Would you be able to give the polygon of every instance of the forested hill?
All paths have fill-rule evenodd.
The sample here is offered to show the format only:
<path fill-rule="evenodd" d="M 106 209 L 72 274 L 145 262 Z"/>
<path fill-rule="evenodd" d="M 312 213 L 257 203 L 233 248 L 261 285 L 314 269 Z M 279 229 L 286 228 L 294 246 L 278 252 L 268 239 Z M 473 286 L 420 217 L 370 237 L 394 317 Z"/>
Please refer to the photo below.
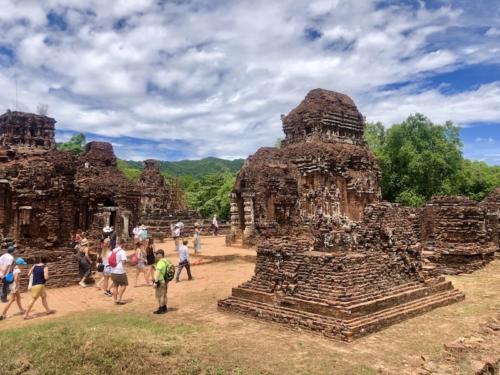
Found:
<path fill-rule="evenodd" d="M 209 157 L 199 160 L 166 161 L 161 161 L 161 171 L 171 176 L 190 176 L 197 179 L 205 175 L 224 172 L 229 172 L 234 175 L 242 166 L 244 162 L 244 159 L 227 160 L 214 157 Z M 138 168 L 142 169 L 142 163 L 134 161 L 123 161 L 128 167 L 136 169 Z"/>

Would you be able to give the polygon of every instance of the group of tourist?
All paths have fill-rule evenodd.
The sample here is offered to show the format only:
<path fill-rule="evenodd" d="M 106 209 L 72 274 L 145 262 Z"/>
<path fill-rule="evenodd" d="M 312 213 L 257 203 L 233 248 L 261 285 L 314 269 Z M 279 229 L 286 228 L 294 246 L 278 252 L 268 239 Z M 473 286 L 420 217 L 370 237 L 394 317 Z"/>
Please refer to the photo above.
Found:
<path fill-rule="evenodd" d="M 138 286 L 139 278 L 141 274 L 146 284 L 155 288 L 155 296 L 158 302 L 158 309 L 153 313 L 162 314 L 167 313 L 167 301 L 168 283 L 173 280 L 179 283 L 182 270 L 186 269 L 188 280 L 192 280 L 191 267 L 188 244 L 189 240 L 184 237 L 184 225 L 181 221 L 171 227 L 175 250 L 178 254 L 178 262 L 177 269 L 167 258 L 164 250 L 155 248 L 154 240 L 144 225 L 137 226 L 132 231 L 135 247 L 130 257 L 127 256 L 127 241 L 123 240 L 117 241 L 117 234 L 112 226 L 103 227 L 101 240 L 95 252 L 91 252 L 90 243 L 85 233 L 80 230 L 71 235 L 70 246 L 74 248 L 77 255 L 80 279 L 79 285 L 85 288 L 92 274 L 94 259 L 97 265 L 96 270 L 102 275 L 96 285 L 98 289 L 103 290 L 105 296 L 112 297 L 115 305 L 122 305 L 126 303 L 123 297 L 129 284 L 126 263 L 136 268 L 134 287 Z M 29 280 L 28 288 L 31 292 L 32 300 L 25 310 L 22 304 L 20 290 L 22 267 L 28 264 L 23 258 L 15 258 L 16 245 L 9 243 L 5 254 L 0 256 L 0 279 L 2 283 L 1 299 L 6 305 L 0 317 L 3 321 L 12 305 L 16 304 L 25 319 L 31 319 L 30 313 L 36 301 L 40 299 L 47 314 L 55 313 L 49 308 L 45 286 L 49 276 L 49 269 L 46 264 L 46 259 L 41 256 L 29 270 L 27 276 Z M 198 254 L 201 250 L 201 238 L 202 228 L 199 223 L 195 223 L 193 230 L 193 245 L 194 253 Z M 210 229 L 214 235 L 218 235 L 218 224 L 217 219 L 215 215 Z"/>
<path fill-rule="evenodd" d="M 24 319 L 31 319 L 30 313 L 36 301 L 40 298 L 47 315 L 56 312 L 48 307 L 47 296 L 45 288 L 46 283 L 49 278 L 49 270 L 46 264 L 46 259 L 40 256 L 38 260 L 30 269 L 27 276 L 29 280 L 28 289 L 31 293 L 32 299 L 27 309 L 23 309 L 20 292 L 21 278 L 21 270 L 20 266 L 26 266 L 27 262 L 22 257 L 15 258 L 14 254 L 16 250 L 16 246 L 12 243 L 7 245 L 7 251 L 0 258 L 0 279 L 2 283 L 1 301 L 7 304 L 0 316 L 0 320 L 4 320 L 7 316 L 7 312 L 15 302 L 18 306 L 20 313 L 24 315 Z M 9 293 L 11 297 L 8 299 Z"/>

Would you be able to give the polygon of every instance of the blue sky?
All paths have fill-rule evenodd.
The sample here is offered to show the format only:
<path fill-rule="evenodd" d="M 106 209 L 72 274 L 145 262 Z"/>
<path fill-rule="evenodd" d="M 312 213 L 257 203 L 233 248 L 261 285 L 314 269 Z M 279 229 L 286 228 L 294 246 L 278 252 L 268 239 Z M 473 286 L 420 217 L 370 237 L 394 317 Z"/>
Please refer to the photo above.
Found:
<path fill-rule="evenodd" d="M 282 135 L 280 117 L 295 107 L 310 90 L 318 87 L 343 92 L 352 97 L 368 121 L 382 121 L 386 126 L 403 121 L 409 115 L 420 111 L 438 124 L 450 120 L 461 126 L 465 157 L 500 165 L 500 8 L 497 0 L 470 1 L 462 0 L 402 1 L 282 0 L 278 1 L 206 0 L 191 1 L 125 0 L 108 1 L 94 0 L 0 0 L 0 111 L 16 108 L 16 80 L 18 88 L 17 109 L 34 112 L 39 104 L 48 104 L 49 115 L 57 119 L 57 137 L 60 142 L 81 131 L 90 138 L 110 141 L 121 158 L 139 160 L 151 157 L 168 160 L 214 156 L 229 158 L 246 157 L 259 147 L 272 145 Z"/>

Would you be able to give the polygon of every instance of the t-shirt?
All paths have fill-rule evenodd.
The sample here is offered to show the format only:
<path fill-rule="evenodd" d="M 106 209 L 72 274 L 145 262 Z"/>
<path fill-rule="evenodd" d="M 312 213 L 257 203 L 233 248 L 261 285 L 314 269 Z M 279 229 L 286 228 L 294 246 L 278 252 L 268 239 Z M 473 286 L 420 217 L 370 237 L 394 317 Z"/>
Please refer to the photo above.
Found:
<path fill-rule="evenodd" d="M 216 217 L 214 217 L 212 223 L 213 225 L 217 227 L 218 226 L 218 222 Z"/>
<path fill-rule="evenodd" d="M 117 266 L 112 268 L 112 269 L 111 273 L 118 274 L 122 274 L 126 273 L 124 266 L 124 262 L 126 262 L 127 258 L 125 250 L 121 248 L 116 248 L 116 249 L 112 251 L 116 252 L 116 256 Z"/>
<path fill-rule="evenodd" d="M 188 262 L 189 262 L 189 256 L 188 247 L 184 245 L 183 245 L 179 247 L 179 263 Z"/>
<path fill-rule="evenodd" d="M 0 257 L 0 277 L 6 276 L 4 275 L 8 273 L 10 267 L 14 261 L 14 258 L 11 254 L 7 253 L 6 253 L 1 256 Z"/>
<path fill-rule="evenodd" d="M 139 236 L 140 240 L 144 241 L 145 240 L 148 238 L 148 233 L 146 229 L 142 229 L 139 233 Z"/>
<path fill-rule="evenodd" d="M 174 230 L 173 236 L 175 237 L 179 237 L 181 232 L 181 229 L 178 227 L 177 226 Z"/>
<path fill-rule="evenodd" d="M 156 263 L 155 267 L 159 272 L 159 277 L 158 281 L 163 281 L 165 280 L 164 277 L 169 266 L 171 266 L 171 263 L 166 259 L 161 259 Z"/>

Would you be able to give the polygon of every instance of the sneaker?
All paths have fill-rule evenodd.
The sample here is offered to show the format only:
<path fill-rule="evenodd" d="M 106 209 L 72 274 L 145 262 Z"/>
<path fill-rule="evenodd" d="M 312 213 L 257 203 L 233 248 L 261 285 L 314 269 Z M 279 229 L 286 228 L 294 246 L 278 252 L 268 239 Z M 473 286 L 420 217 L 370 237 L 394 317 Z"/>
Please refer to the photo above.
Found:
<path fill-rule="evenodd" d="M 113 296 L 111 292 L 110 291 L 106 291 L 102 294 L 104 294 L 104 296 L 111 297 Z"/>
<path fill-rule="evenodd" d="M 160 307 L 156 312 L 155 310 L 154 314 L 163 314 L 167 313 L 167 307 L 165 306 Z"/>
<path fill-rule="evenodd" d="M 85 283 L 81 282 L 80 281 L 79 285 L 84 288 L 88 287 L 87 286 Z"/>

